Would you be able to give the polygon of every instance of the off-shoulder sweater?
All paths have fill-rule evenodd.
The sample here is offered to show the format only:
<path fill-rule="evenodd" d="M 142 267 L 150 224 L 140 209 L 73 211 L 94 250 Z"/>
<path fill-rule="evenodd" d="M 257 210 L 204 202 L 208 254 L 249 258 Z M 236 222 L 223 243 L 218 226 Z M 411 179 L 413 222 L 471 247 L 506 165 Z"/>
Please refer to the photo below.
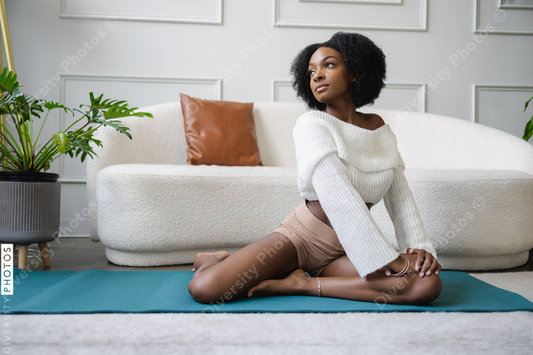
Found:
<path fill-rule="evenodd" d="M 404 174 L 405 165 L 397 147 L 397 139 L 388 123 L 374 130 L 365 129 L 343 121 L 327 113 L 313 110 L 302 115 L 297 119 L 293 132 L 296 151 L 298 184 L 300 196 L 308 200 L 318 200 L 335 231 L 348 257 L 362 277 L 381 268 L 398 257 L 399 253 L 390 243 L 379 228 L 365 203 L 377 204 L 383 197 L 385 206 L 395 228 L 395 235 L 401 252 L 405 253 L 407 248 L 423 249 L 436 257 L 436 253 L 425 229 L 411 191 Z"/>

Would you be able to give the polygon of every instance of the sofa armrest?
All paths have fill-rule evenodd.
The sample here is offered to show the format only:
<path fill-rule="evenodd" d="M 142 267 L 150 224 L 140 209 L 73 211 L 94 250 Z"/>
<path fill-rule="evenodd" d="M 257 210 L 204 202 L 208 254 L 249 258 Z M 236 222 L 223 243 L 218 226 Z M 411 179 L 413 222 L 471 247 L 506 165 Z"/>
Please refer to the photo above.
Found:
<path fill-rule="evenodd" d="M 139 117 L 129 117 L 122 119 L 125 126 L 130 128 L 131 140 L 111 127 L 103 127 L 94 134 L 95 138 L 101 141 L 103 147 L 94 147 L 97 157 L 87 162 L 87 179 L 88 199 L 91 210 L 91 227 L 90 236 L 92 241 L 99 241 L 97 231 L 96 177 L 101 170 L 109 166 L 124 164 L 187 164 L 187 146 L 185 138 L 183 120 L 180 102 L 140 108 L 139 111 L 151 112 L 155 118 Z"/>

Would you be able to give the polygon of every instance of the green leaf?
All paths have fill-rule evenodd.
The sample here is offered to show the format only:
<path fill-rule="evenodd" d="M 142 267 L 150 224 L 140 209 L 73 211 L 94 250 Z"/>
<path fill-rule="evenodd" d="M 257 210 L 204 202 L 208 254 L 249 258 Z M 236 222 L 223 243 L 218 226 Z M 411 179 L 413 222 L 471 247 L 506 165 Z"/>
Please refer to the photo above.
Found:
<path fill-rule="evenodd" d="M 529 140 L 533 134 L 533 116 L 532 118 L 526 125 L 524 132 L 523 138 L 525 141 L 529 141 Z"/>
<path fill-rule="evenodd" d="M 39 111 L 40 113 L 44 112 L 41 103 L 39 103 L 43 100 L 35 99 L 28 95 L 21 95 L 16 98 L 16 106 L 17 106 L 16 110 L 18 114 L 22 117 L 22 121 L 25 122 L 32 120 L 30 116 L 35 116 L 40 118 Z"/>
<path fill-rule="evenodd" d="M 74 112 L 69 108 L 61 104 L 51 101 L 45 101 L 44 106 L 43 104 L 44 108 L 45 108 L 49 110 L 60 108 L 62 108 L 65 112 L 66 113 L 70 111 L 74 117 Z"/>
<path fill-rule="evenodd" d="M 104 112 L 104 117 L 107 119 L 111 119 L 129 117 L 141 117 L 145 116 L 153 118 L 152 114 L 145 112 L 134 112 L 139 108 L 135 107 L 131 108 L 127 107 L 127 104 L 112 107 L 105 111 Z"/>
<path fill-rule="evenodd" d="M 92 108 L 93 112 L 93 118 L 97 116 L 96 111 L 103 111 L 103 114 L 106 119 L 111 119 L 127 117 L 131 116 L 142 117 L 144 116 L 148 117 L 153 118 L 153 115 L 147 112 L 134 112 L 139 108 L 135 107 L 128 107 L 126 100 L 115 100 L 107 99 L 103 100 L 103 93 L 95 99 L 92 91 L 89 95 L 90 97 L 90 106 L 86 106 Z M 85 105 L 81 105 L 80 108 L 83 106 Z"/>
<path fill-rule="evenodd" d="M 92 142 L 99 147 L 103 147 L 102 142 L 99 140 L 92 138 L 91 137 L 91 142 Z"/>
<path fill-rule="evenodd" d="M 529 104 L 533 99 L 533 97 L 531 98 L 525 103 L 525 107 L 523 111 L 524 113 L 527 108 Z"/>
<path fill-rule="evenodd" d="M 93 158 L 95 154 L 96 155 L 93 149 L 89 144 L 89 140 L 87 139 L 73 139 L 72 142 L 75 146 L 77 146 L 76 154 L 74 155 L 78 156 L 81 152 L 81 161 L 83 162 L 88 154 L 91 158 Z"/>
<path fill-rule="evenodd" d="M 87 113 L 83 111 L 78 109 L 74 109 L 72 110 L 80 113 L 83 115 L 84 115 Z M 83 106 L 85 105 L 81 105 L 79 106 Z"/>
<path fill-rule="evenodd" d="M 125 99 L 121 101 L 117 100 L 105 99 L 107 100 L 102 101 L 103 95 L 102 93 L 98 98 L 95 99 L 93 94 L 91 91 L 90 96 L 90 106 L 95 108 L 99 110 L 104 110 L 109 109 L 113 107 L 119 106 L 126 103 Z"/>
<path fill-rule="evenodd" d="M 54 134 L 53 135 L 54 142 L 58 147 L 58 151 L 63 154 L 68 151 L 69 145 L 69 139 L 66 133 L 64 132 L 59 132 Z"/>
<path fill-rule="evenodd" d="M 4 92 L 0 97 L 0 106 L 2 106 L 8 112 L 7 107 L 14 102 L 16 98 L 23 95 L 19 90 L 19 88 L 15 88 L 12 93 L 8 92 Z"/>
<path fill-rule="evenodd" d="M 121 121 L 117 120 L 107 120 L 104 118 L 100 118 L 95 121 L 96 123 L 100 123 L 104 126 L 109 126 L 114 128 L 119 132 L 125 135 L 129 138 L 132 139 L 132 135 L 128 133 L 129 128 L 123 125 Z"/>
<path fill-rule="evenodd" d="M 17 90 L 20 86 L 16 79 L 17 79 L 17 74 L 16 74 L 12 71 L 8 71 L 8 67 L 5 67 L 0 75 L 0 91 L 2 94 L 6 92 L 10 93 L 10 94 L 14 92 L 16 88 Z"/>

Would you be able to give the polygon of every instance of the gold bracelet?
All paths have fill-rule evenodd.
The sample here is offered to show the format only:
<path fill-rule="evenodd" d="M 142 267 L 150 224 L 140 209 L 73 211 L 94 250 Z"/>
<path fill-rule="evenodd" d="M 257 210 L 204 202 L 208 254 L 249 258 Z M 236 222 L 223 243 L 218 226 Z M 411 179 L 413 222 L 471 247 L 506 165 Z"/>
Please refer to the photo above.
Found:
<path fill-rule="evenodd" d="M 410 265 L 409 259 L 405 256 L 403 255 L 399 255 L 406 261 L 406 265 L 405 266 L 400 272 L 396 273 L 393 274 L 389 268 L 387 267 L 386 271 L 385 272 L 386 276 L 402 276 L 408 272 Z"/>

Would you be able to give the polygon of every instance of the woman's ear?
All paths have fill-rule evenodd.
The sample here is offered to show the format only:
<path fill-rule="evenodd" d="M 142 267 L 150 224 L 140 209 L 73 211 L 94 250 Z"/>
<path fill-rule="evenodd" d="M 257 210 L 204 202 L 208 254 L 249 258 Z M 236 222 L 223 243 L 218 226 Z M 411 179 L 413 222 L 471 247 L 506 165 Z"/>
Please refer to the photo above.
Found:
<path fill-rule="evenodd" d="M 357 72 L 355 73 L 351 72 L 353 73 L 351 73 L 352 83 L 357 81 L 358 74 Z"/>

